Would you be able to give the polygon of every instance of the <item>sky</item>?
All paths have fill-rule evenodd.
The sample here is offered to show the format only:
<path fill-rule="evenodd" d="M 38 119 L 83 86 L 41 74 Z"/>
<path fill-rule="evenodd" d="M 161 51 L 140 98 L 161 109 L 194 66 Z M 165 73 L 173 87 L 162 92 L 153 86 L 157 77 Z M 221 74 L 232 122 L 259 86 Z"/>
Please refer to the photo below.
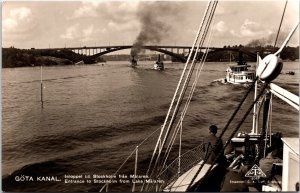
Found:
<path fill-rule="evenodd" d="M 155 42 L 148 42 L 149 45 L 177 45 L 188 46 L 192 45 L 194 39 L 207 5 L 207 1 L 139 1 L 135 0 L 131 1 L 109 1 L 102 0 L 98 1 L 7 1 L 2 3 L 2 47 L 8 47 L 13 46 L 17 48 L 36 48 L 86 46 L 131 45 L 135 42 L 142 29 L 148 26 L 152 26 L 153 33 L 158 31 L 160 36 Z M 285 0 L 269 1 L 229 1 L 223 0 L 218 3 L 213 22 L 211 46 L 238 45 L 245 45 L 252 41 L 257 39 L 264 40 L 273 46 L 285 3 Z M 299 20 L 299 4 L 298 0 L 289 0 L 287 6 L 283 22 L 279 39 L 283 40 L 292 28 Z M 293 46 L 299 46 L 299 31 L 298 29 L 288 45 Z"/>

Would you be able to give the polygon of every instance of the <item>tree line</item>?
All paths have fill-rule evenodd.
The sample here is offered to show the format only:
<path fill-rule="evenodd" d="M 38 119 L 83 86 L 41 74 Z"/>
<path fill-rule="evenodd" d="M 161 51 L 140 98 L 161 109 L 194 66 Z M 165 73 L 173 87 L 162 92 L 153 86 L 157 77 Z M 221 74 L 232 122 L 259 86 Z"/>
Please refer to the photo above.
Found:
<path fill-rule="evenodd" d="M 2 48 L 2 67 L 5 68 L 19 67 L 34 66 L 39 66 L 44 65 L 44 66 L 67 65 L 73 65 L 79 62 L 86 64 L 93 64 L 99 62 L 105 62 L 104 58 L 96 58 L 75 53 L 70 50 L 66 49 L 57 50 L 45 49 L 19 49 L 11 47 L 12 48 Z M 248 62 L 256 62 L 256 53 L 258 52 L 260 56 L 264 57 L 264 56 L 274 52 L 280 48 L 275 48 L 272 46 L 249 46 L 235 45 L 233 46 L 223 46 L 224 50 L 213 52 L 208 54 L 206 61 L 211 62 L 222 62 L 235 61 L 239 59 L 239 52 L 229 50 L 233 48 L 242 52 L 243 52 L 243 58 Z M 299 47 L 292 47 L 287 46 L 283 50 L 279 56 L 284 60 L 289 60 L 294 61 L 299 58 Z M 203 53 L 198 54 L 198 59 L 201 59 Z M 172 57 L 172 61 L 176 62 L 176 59 Z M 130 57 L 128 55 L 128 60 Z"/>
<path fill-rule="evenodd" d="M 81 61 L 85 64 L 92 64 L 98 62 L 105 62 L 101 57 L 96 59 L 92 57 L 87 56 L 75 53 L 70 50 L 66 49 L 57 50 L 45 49 L 41 50 L 31 49 L 30 50 L 26 49 L 19 49 L 11 47 L 12 48 L 2 48 L 2 67 L 5 68 L 18 67 L 35 66 L 39 66 L 43 65 L 44 66 L 67 65 L 73 65 Z"/>

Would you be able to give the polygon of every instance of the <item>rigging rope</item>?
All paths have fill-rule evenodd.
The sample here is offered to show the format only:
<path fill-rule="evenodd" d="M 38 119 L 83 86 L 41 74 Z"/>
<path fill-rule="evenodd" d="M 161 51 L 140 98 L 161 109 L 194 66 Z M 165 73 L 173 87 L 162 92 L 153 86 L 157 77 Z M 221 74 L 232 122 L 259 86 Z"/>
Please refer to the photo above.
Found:
<path fill-rule="evenodd" d="M 176 116 L 178 112 L 180 106 L 182 102 L 182 99 L 187 88 L 188 83 L 191 77 L 191 75 L 195 66 L 194 63 L 194 59 L 189 70 L 187 74 L 186 78 L 184 82 L 180 93 L 179 98 L 173 112 L 173 114 L 169 123 L 169 125 L 166 131 L 164 138 L 162 142 L 162 145 L 158 152 L 158 155 L 153 168 L 152 172 L 150 176 L 152 176 L 152 175 L 155 170 L 159 160 L 161 152 L 170 133 L 170 130 L 174 122 Z M 216 4 L 216 2 L 214 2 L 210 11 L 213 12 L 214 12 Z M 207 31 L 208 30 L 204 31 L 202 35 L 202 39 L 205 39 L 206 33 L 207 35 Z M 191 56 L 193 52 L 192 51 L 189 55 L 189 58 L 187 62 L 188 63 Z M 207 11 L 206 14 L 204 18 L 203 17 L 203 21 L 206 20 L 207 16 Z M 201 31 L 202 31 L 203 25 L 201 25 L 200 30 Z M 211 23 L 209 22 L 205 25 L 209 25 Z M 191 50 L 194 51 L 194 44 L 193 47 Z M 210 1 L 208 8 L 210 7 Z M 200 23 L 203 24 L 203 23 L 204 22 Z M 199 35 L 196 36 L 199 37 Z"/>
<path fill-rule="evenodd" d="M 274 55 L 276 55 L 280 54 L 283 49 L 287 44 L 297 28 L 299 24 L 299 21 L 298 21 L 292 30 L 289 34 L 280 48 Z"/>
<path fill-rule="evenodd" d="M 149 135 L 141 142 L 136 146 L 136 147 L 124 161 L 112 176 L 116 175 L 125 164 L 132 156 L 136 150 L 138 146 L 139 147 L 140 146 L 146 141 L 161 128 L 158 128 Z M 105 183 L 99 191 L 100 192 L 101 192 L 105 189 L 104 188 L 108 186 L 108 183 L 106 183 L 106 185 Z"/>
<path fill-rule="evenodd" d="M 179 107 L 182 103 L 182 100 L 185 93 L 187 89 L 188 85 L 189 81 L 190 83 L 191 76 L 194 70 L 196 64 L 195 61 L 199 47 L 203 47 L 202 46 L 205 40 L 205 38 L 208 32 L 208 30 L 210 26 L 214 13 L 217 4 L 218 3 L 214 2 L 213 6 L 204 30 L 203 34 L 193 58 L 192 65 L 190 69 L 189 70 L 188 76 L 186 78 L 185 83 L 182 89 L 179 100 L 177 101 L 176 108 L 175 107 L 176 111 L 173 114 L 172 120 L 169 125 L 170 129 L 171 128 L 175 120 L 175 118 L 178 112 L 179 108 Z M 167 133 L 164 140 L 166 140 L 169 134 L 170 133 Z M 174 132 L 176 132 L 175 130 Z"/>
<path fill-rule="evenodd" d="M 159 136 L 150 161 L 146 175 L 147 174 L 148 174 L 151 168 L 152 163 L 154 158 L 157 151 L 158 145 L 161 144 L 161 138 L 163 134 L 164 130 L 170 115 L 172 108 L 173 110 L 173 105 L 175 101 L 175 99 L 177 95 L 187 68 L 189 62 L 191 57 L 191 55 L 190 53 L 187 60 L 182 73 L 178 84 L 176 89 L 172 100 L 166 117 Z M 196 38 L 195 39 L 193 44 L 192 49 L 193 50 L 197 42 L 200 35 L 201 29 L 202 31 L 202 27 L 204 20 L 204 16 L 199 26 Z M 204 15 L 206 16 L 211 3 L 212 2 L 209 2 L 206 8 Z M 142 185 L 141 191 L 143 190 L 144 184 Z M 158 151 L 160 152 L 162 150 Z M 162 148 L 158 148 L 160 149 Z"/>
<path fill-rule="evenodd" d="M 285 5 L 281 19 L 277 33 L 275 41 L 273 48 L 275 48 L 277 43 L 278 38 L 280 31 L 281 27 L 285 12 L 288 0 L 286 0 Z"/>
<path fill-rule="evenodd" d="M 176 118 L 176 116 L 178 112 L 180 106 L 182 102 L 183 97 L 188 86 L 189 81 L 193 72 L 195 65 L 195 57 L 194 57 L 191 64 L 191 67 L 190 67 L 180 93 L 179 98 L 177 101 L 171 120 L 170 120 L 166 135 L 165 135 L 163 143 L 164 142 L 165 142 L 169 134 L 171 128 Z M 206 26 L 202 35 L 199 45 L 202 46 L 203 39 L 206 39 L 202 37 L 204 36 L 205 36 L 207 32 L 207 25 L 209 24 L 206 24 Z M 191 52 L 189 56 L 191 56 L 193 52 Z M 193 51 L 195 50 L 193 49 L 192 49 Z M 198 46 L 197 49 L 199 48 Z M 164 146 L 163 144 L 162 147 Z"/>
<path fill-rule="evenodd" d="M 271 136 L 272 132 L 272 123 L 271 125 L 272 121 L 272 118 L 273 106 L 272 102 L 273 104 L 273 94 L 271 94 L 270 103 L 270 111 L 269 116 L 270 114 L 269 123 L 270 131 L 269 129 L 270 133 L 270 137 L 269 146 L 273 145 L 272 144 L 272 140 Z"/>
<path fill-rule="evenodd" d="M 195 78 L 190 92 L 184 108 L 182 111 L 180 118 L 176 126 L 166 151 L 163 165 L 161 170 L 163 169 L 165 165 L 170 152 L 172 147 L 173 146 L 179 129 L 179 125 L 183 123 L 182 122 L 185 116 L 192 98 L 194 92 L 198 81 L 200 77 L 200 74 L 204 65 L 204 63 L 206 59 L 208 54 L 208 50 L 210 46 L 212 33 L 214 29 L 213 28 L 210 32 L 208 43 L 204 54 L 203 54 L 197 69 Z"/>
<path fill-rule="evenodd" d="M 271 141 L 271 119 L 272 103 L 272 93 L 270 96 L 269 108 L 268 109 L 268 114 L 266 126 L 265 140 L 264 149 L 264 158 L 266 155 L 267 146 L 268 136 L 268 130 L 270 134 L 269 135 Z"/>

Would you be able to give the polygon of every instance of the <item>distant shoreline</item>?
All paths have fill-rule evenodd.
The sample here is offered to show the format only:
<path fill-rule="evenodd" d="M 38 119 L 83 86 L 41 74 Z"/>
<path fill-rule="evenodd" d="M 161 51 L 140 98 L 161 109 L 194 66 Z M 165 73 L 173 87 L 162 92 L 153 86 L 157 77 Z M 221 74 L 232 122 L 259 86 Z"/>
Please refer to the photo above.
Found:
<path fill-rule="evenodd" d="M 18 49 L 13 47 L 11 48 L 2 48 L 2 68 L 32 67 L 35 66 L 56 66 L 79 65 L 86 65 L 95 64 L 100 62 L 113 61 L 129 61 L 131 56 L 128 54 L 102 55 L 101 57 L 95 58 L 92 56 L 83 55 L 75 53 L 72 51 L 67 49 L 61 50 L 54 50 L 24 49 Z M 227 62 L 231 61 L 233 63 L 238 57 L 238 52 L 234 53 L 230 53 L 227 50 L 224 50 L 209 54 L 208 54 L 206 62 Z M 281 57 L 284 61 L 299 62 L 299 46 L 297 47 L 287 47 L 281 52 Z M 258 49 L 262 56 L 269 54 L 271 52 L 268 52 L 269 47 L 264 47 L 246 48 L 239 46 L 245 50 L 249 50 L 253 53 L 256 53 Z M 246 62 L 255 62 L 256 58 L 249 56 L 245 54 L 243 54 Z M 155 61 L 157 57 L 156 54 L 149 55 L 141 54 L 140 59 L 148 55 L 151 59 L 146 61 Z M 176 59 L 167 56 L 167 59 L 177 63 Z M 234 57 L 230 59 L 230 54 Z"/>

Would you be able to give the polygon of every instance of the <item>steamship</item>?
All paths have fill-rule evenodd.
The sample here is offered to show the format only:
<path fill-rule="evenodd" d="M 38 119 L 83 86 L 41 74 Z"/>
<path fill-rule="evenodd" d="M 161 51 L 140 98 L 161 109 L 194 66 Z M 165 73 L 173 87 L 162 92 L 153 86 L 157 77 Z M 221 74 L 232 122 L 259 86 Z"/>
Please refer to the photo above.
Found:
<path fill-rule="evenodd" d="M 135 56 L 132 56 L 132 59 L 130 61 L 130 65 L 133 69 L 134 68 L 137 66 L 137 60 L 135 60 Z"/>
<path fill-rule="evenodd" d="M 161 59 L 160 55 L 159 53 L 158 58 L 154 65 L 153 69 L 156 70 L 164 70 L 164 64 L 162 60 Z"/>
<path fill-rule="evenodd" d="M 226 70 L 226 75 L 225 82 L 227 82 L 233 84 L 241 84 L 250 83 L 254 82 L 255 78 L 255 70 L 251 70 L 249 69 L 251 66 L 247 64 L 244 60 L 242 56 L 242 52 L 239 52 L 239 57 L 238 61 L 236 65 L 229 65 Z M 231 55 L 230 57 L 230 62 L 231 60 Z"/>

